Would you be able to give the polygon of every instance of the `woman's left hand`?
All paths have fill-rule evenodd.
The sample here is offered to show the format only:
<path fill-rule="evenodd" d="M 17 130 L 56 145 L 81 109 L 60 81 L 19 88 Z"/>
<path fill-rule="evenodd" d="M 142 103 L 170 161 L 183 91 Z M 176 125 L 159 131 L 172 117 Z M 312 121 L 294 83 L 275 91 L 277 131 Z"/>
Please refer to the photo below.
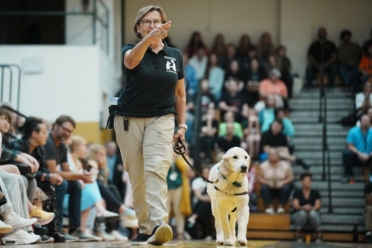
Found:
<path fill-rule="evenodd" d="M 186 129 L 182 127 L 183 128 L 178 128 L 177 132 L 174 134 L 173 138 L 173 142 L 176 142 L 179 137 L 183 143 L 185 140 L 185 135 Z"/>

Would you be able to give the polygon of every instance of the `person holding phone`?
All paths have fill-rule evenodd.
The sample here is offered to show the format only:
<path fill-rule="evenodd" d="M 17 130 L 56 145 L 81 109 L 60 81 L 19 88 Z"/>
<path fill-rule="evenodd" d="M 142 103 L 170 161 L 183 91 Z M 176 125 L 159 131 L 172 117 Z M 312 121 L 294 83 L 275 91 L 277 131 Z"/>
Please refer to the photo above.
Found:
<path fill-rule="evenodd" d="M 161 7 L 150 5 L 140 9 L 135 19 L 134 32 L 139 41 L 137 44 L 126 44 L 122 50 L 126 85 L 119 95 L 118 106 L 114 120 L 114 126 L 117 143 L 120 149 L 124 167 L 128 173 L 133 189 L 133 205 L 138 219 L 139 235 L 132 241 L 132 245 L 140 245 L 144 244 L 161 245 L 171 240 L 173 236 L 171 227 L 163 221 L 169 215 L 166 207 L 167 199 L 167 184 L 166 179 L 168 171 L 172 163 L 173 155 L 172 143 L 178 139 L 184 140 L 184 136 L 187 129 L 186 120 L 186 97 L 184 79 L 184 68 L 182 54 L 179 50 L 168 46 L 163 40 L 167 35 L 172 23 L 167 21 L 165 13 Z M 175 133 L 175 115 L 179 127 Z"/>

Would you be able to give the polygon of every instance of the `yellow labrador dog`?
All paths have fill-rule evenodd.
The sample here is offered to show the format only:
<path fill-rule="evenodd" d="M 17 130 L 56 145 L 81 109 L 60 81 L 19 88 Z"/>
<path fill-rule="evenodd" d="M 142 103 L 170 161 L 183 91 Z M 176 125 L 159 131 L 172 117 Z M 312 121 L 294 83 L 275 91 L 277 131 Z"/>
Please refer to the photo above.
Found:
<path fill-rule="evenodd" d="M 246 234 L 249 217 L 249 208 L 248 183 L 247 174 L 250 164 L 250 157 L 244 149 L 237 147 L 235 147 L 230 149 L 225 153 L 220 162 L 213 166 L 210 172 L 209 179 L 210 180 L 218 183 L 212 184 L 208 184 L 207 188 L 207 192 L 211 200 L 212 212 L 215 218 L 216 236 L 218 245 L 224 245 L 231 246 L 235 245 L 236 239 L 239 245 L 244 246 L 247 244 Z M 238 234 L 236 238 L 235 229 L 236 222 L 238 222 Z"/>

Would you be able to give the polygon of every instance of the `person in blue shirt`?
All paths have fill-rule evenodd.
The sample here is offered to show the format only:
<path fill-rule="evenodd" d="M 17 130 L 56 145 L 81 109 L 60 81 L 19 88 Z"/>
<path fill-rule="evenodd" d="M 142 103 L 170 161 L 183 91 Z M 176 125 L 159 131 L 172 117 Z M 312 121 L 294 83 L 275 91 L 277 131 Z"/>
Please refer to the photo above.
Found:
<path fill-rule="evenodd" d="M 371 163 L 372 149 L 372 131 L 370 127 L 370 118 L 366 115 L 362 115 L 360 120 L 361 124 L 360 127 L 355 127 L 351 128 L 348 134 L 347 139 L 347 147 L 343 153 L 343 162 L 345 170 L 345 176 L 342 180 L 343 183 L 354 183 L 354 179 L 353 166 L 367 166 Z"/>

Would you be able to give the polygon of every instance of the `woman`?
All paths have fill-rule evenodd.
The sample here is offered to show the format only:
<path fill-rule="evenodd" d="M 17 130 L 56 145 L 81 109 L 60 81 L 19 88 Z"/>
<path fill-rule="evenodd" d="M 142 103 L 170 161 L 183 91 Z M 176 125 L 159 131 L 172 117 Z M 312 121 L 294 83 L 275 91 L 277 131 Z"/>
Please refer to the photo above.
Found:
<path fill-rule="evenodd" d="M 92 230 L 88 230 L 87 225 L 91 209 L 95 206 L 96 212 L 96 217 L 105 219 L 107 221 L 116 220 L 119 218 L 118 214 L 108 211 L 105 206 L 104 201 L 102 198 L 96 179 L 93 183 L 86 184 L 80 180 L 79 182 L 82 188 L 81 203 L 81 224 L 80 228 L 75 231 L 72 235 L 78 235 L 80 239 L 82 239 L 85 241 L 101 241 L 102 237 L 98 237 L 92 234 Z M 85 159 L 87 155 L 87 149 L 86 142 L 84 138 L 79 136 L 73 136 L 69 145 L 70 151 L 70 155 L 69 164 L 71 171 L 77 171 L 81 173 L 86 170 L 91 172 L 90 168 L 91 166 Z M 69 199 L 69 195 L 65 195 L 64 204 L 64 208 L 67 209 Z"/>
<path fill-rule="evenodd" d="M 224 82 L 224 72 L 222 68 L 218 66 L 218 59 L 216 54 L 212 53 L 209 56 L 208 63 L 204 79 L 208 79 L 209 83 L 210 89 L 217 101 L 220 99 L 221 94 Z"/>
<path fill-rule="evenodd" d="M 265 212 L 272 215 L 276 213 L 275 212 L 272 202 L 272 198 L 277 197 L 279 198 L 279 205 L 277 211 L 278 215 L 284 213 L 284 206 L 288 201 L 292 187 L 293 175 L 292 169 L 290 164 L 284 160 L 280 160 L 278 150 L 276 149 L 270 149 L 268 156 L 268 160 L 264 162 L 260 165 L 260 171 L 258 175 L 258 180 L 262 185 L 261 190 L 261 194 L 267 208 L 266 208 Z"/>
<path fill-rule="evenodd" d="M 45 211 L 54 212 L 57 217 L 52 220 L 48 225 L 48 236 L 53 237 L 55 242 L 65 242 L 65 238 L 59 224 L 59 215 L 63 213 L 58 213 L 56 202 L 55 185 L 62 185 L 63 179 L 58 173 L 50 173 L 47 168 L 44 159 L 44 154 L 45 152 L 43 146 L 46 144 L 48 136 L 48 127 L 41 118 L 29 117 L 19 129 L 22 134 L 22 138 L 12 141 L 11 145 L 14 149 L 28 154 L 34 157 L 40 165 L 40 167 L 35 176 L 38 188 L 46 194 L 47 198 L 42 207 Z M 42 241 L 49 240 L 46 235 L 41 235 Z M 38 233 L 38 228 L 35 228 L 35 232 Z M 39 211 L 41 206 L 39 203 Z M 35 195 L 39 198 L 38 194 Z"/>
<path fill-rule="evenodd" d="M 184 240 L 185 238 L 184 232 L 185 222 L 185 217 L 190 215 L 192 213 L 190 195 L 190 183 L 187 177 L 187 170 L 190 168 L 185 161 L 181 156 L 174 153 L 173 157 L 174 159 L 170 169 L 169 169 L 167 177 L 168 193 L 168 197 L 167 206 L 169 213 L 168 223 L 170 221 L 170 217 L 172 212 L 173 212 L 175 219 L 177 233 L 176 240 Z M 191 159 L 188 154 L 185 154 L 188 160 L 192 160 Z"/>
<path fill-rule="evenodd" d="M 172 22 L 167 22 L 165 13 L 161 7 L 152 5 L 141 8 L 135 18 L 134 31 L 140 41 L 136 45 L 132 44 L 125 45 L 122 50 L 124 59 L 124 71 L 127 83 L 124 89 L 120 94 L 114 124 L 117 142 L 121 152 L 125 169 L 128 173 L 133 189 L 133 205 L 138 219 L 139 235 L 132 241 L 132 245 L 140 245 L 144 244 L 161 245 L 171 240 L 173 236 L 172 228 L 163 221 L 169 215 L 166 207 L 167 197 L 167 187 L 166 178 L 168 170 L 172 162 L 172 140 L 175 141 L 179 138 L 183 140 L 187 127 L 185 123 L 186 109 L 186 103 L 184 79 L 184 71 L 181 51 L 170 47 L 162 41 L 167 35 Z M 178 125 L 177 133 L 174 133 L 175 113 Z"/>
<path fill-rule="evenodd" d="M 121 217 L 121 225 L 125 227 L 132 228 L 138 228 L 138 222 L 134 210 L 130 208 L 123 204 L 120 200 L 120 194 L 116 186 L 108 183 L 108 172 L 106 166 L 107 160 L 106 156 L 107 152 L 106 147 L 100 144 L 94 143 L 89 146 L 88 164 L 92 166 L 91 172 L 93 171 L 95 177 L 98 184 L 99 190 L 102 197 L 106 203 L 107 209 L 111 211 L 120 213 Z M 110 235 L 114 237 L 118 240 L 124 240 L 120 233 L 115 229 L 119 228 L 117 221 L 113 223 L 108 223 L 106 226 L 106 230 L 109 231 Z M 104 231 L 100 231 L 105 236 L 109 235 L 105 235 Z M 125 187 L 128 187 L 127 183 Z"/>
<path fill-rule="evenodd" d="M 205 53 L 207 54 L 209 53 L 208 48 L 203 41 L 201 34 L 199 31 L 194 31 L 191 36 L 190 39 L 190 40 L 186 47 L 185 46 L 184 52 L 186 52 L 189 58 L 193 57 L 201 47 L 205 49 Z M 164 15 L 165 17 L 165 14 Z"/>
<path fill-rule="evenodd" d="M 260 42 L 259 43 L 257 47 L 258 49 L 258 54 L 263 66 L 265 66 L 269 59 L 270 55 L 275 55 L 275 49 L 276 49 L 273 43 L 272 42 L 271 36 L 268 32 L 264 32 L 261 36 Z"/>

